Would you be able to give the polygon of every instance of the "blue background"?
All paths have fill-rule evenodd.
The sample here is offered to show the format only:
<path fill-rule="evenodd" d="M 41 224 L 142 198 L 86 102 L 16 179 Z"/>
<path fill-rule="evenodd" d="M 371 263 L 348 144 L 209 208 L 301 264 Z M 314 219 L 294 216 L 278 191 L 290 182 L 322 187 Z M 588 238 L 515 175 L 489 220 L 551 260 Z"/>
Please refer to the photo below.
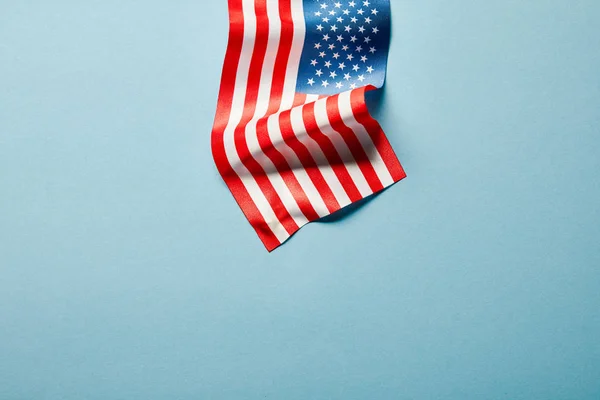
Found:
<path fill-rule="evenodd" d="M 410 177 L 337 222 L 311 224 L 275 253 L 267 254 L 213 167 L 209 141 L 227 32 L 226 2 L 104 0 L 0 1 L 0 12 L 0 399 L 534 399 L 599 399 L 600 387 L 600 3 L 594 0 L 393 1 L 393 36 L 387 86 L 376 112 Z"/>

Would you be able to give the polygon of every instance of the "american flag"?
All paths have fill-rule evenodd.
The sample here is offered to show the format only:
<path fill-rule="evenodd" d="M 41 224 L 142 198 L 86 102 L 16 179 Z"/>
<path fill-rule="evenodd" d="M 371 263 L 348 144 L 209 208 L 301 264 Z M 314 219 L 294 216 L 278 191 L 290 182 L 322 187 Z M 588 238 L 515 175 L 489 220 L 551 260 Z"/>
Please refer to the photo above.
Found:
<path fill-rule="evenodd" d="M 365 92 L 383 86 L 389 43 L 389 0 L 228 0 L 230 27 L 216 114 L 212 135 L 212 151 L 218 170 L 247 218 L 268 250 L 275 249 L 306 224 L 324 217 L 384 189 L 406 176 L 380 125 L 370 116 L 365 101 Z"/>

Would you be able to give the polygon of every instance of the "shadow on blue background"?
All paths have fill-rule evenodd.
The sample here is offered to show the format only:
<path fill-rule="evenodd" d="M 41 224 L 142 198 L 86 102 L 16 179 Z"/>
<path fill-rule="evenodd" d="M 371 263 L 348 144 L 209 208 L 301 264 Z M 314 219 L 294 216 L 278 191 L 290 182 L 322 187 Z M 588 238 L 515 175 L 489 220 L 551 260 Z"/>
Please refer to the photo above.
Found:
<path fill-rule="evenodd" d="M 344 219 L 350 217 L 356 213 L 380 195 L 383 191 L 374 194 L 361 200 L 346 207 L 330 215 L 319 220 L 318 223 L 328 223 L 339 222 Z"/>

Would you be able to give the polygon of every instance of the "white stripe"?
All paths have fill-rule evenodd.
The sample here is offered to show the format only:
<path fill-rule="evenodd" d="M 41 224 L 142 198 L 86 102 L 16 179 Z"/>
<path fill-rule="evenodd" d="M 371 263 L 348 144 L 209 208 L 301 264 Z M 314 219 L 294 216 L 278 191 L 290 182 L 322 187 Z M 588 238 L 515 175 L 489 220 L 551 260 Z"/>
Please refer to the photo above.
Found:
<path fill-rule="evenodd" d="M 268 117 L 267 128 L 270 139 L 275 148 L 282 154 L 286 161 L 290 165 L 291 170 L 315 211 L 321 217 L 331 214 L 320 194 L 305 170 L 296 154 L 285 142 L 281 133 L 280 120 L 280 115 L 283 111 L 290 110 L 293 105 L 295 94 L 298 71 L 305 38 L 305 24 L 303 6 L 303 0 L 291 0 L 291 12 L 293 23 L 293 35 L 292 44 L 287 64 L 280 108 L 277 113 Z M 301 227 L 300 220 L 296 223 Z"/>
<path fill-rule="evenodd" d="M 282 136 L 279 117 L 281 113 L 277 113 L 268 117 L 268 129 L 269 135 L 274 146 L 283 156 L 291 168 L 291 170 L 315 211 L 321 218 L 330 214 L 323 199 L 305 170 L 296 154 L 285 142 Z"/>
<path fill-rule="evenodd" d="M 394 179 L 392 177 L 390 172 L 384 162 L 383 159 L 376 146 L 369 135 L 365 127 L 357 121 L 351 106 L 351 91 L 347 91 L 339 95 L 339 109 L 343 120 L 346 125 L 353 130 L 361 144 L 383 186 L 387 187 L 394 183 Z"/>
<path fill-rule="evenodd" d="M 256 21 L 253 0 L 243 0 L 242 4 L 244 17 L 244 38 L 238 66 L 230 116 L 223 135 L 224 146 L 228 161 L 232 168 L 240 178 L 244 186 L 269 227 L 280 242 L 284 241 L 290 236 L 281 224 L 257 183 L 241 161 L 235 147 L 234 138 L 234 132 L 242 117 L 251 58 L 254 50 L 256 30 Z"/>
<path fill-rule="evenodd" d="M 319 99 L 319 95 L 313 94 L 308 94 L 306 99 L 305 104 L 306 104 L 317 101 Z"/>
<path fill-rule="evenodd" d="M 266 52 L 262 70 L 256 106 L 255 115 L 246 127 L 245 135 L 249 150 L 253 157 L 261 166 L 267 172 L 267 176 L 286 209 L 299 228 L 309 222 L 300 209 L 295 199 L 271 160 L 262 150 L 259 143 L 257 135 L 257 124 L 260 118 L 264 117 L 268 110 L 273 77 L 274 68 L 280 42 L 281 32 L 281 24 L 277 2 L 267 2 L 266 6 L 269 23 L 269 33 Z"/>
<path fill-rule="evenodd" d="M 280 110 L 288 110 L 292 108 L 296 90 L 299 66 L 304 44 L 306 31 L 303 6 L 303 0 L 291 0 L 291 13 L 294 26 L 293 33 L 293 40 L 286 70 L 281 107 Z"/>
<path fill-rule="evenodd" d="M 307 128 L 305 126 L 302 113 L 303 107 L 295 107 L 291 112 L 291 124 L 294 132 L 299 141 L 304 144 L 314 158 L 319 170 L 330 188 L 341 207 L 343 207 L 351 203 L 351 202 L 347 194 L 326 158 L 319 144 L 311 137 L 308 134 Z"/>
<path fill-rule="evenodd" d="M 341 158 L 345 167 L 360 193 L 363 197 L 367 197 L 373 193 L 365 177 L 359 167 L 347 144 L 342 137 L 340 132 L 336 132 L 331 125 L 328 117 L 327 108 L 327 99 L 322 99 L 315 102 L 315 106 L 314 110 L 315 118 L 320 130 L 324 134 L 330 139 Z"/>

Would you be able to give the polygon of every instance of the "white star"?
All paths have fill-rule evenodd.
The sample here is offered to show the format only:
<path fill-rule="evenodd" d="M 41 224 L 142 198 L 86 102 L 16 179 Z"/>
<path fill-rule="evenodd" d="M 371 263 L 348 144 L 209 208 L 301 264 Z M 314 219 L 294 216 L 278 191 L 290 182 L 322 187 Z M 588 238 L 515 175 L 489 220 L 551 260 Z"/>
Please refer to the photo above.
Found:
<path fill-rule="evenodd" d="M 357 41 L 357 37 L 355 36 L 351 36 L 350 41 L 353 43 Z"/>
<path fill-rule="evenodd" d="M 331 31 L 336 32 L 338 29 L 339 28 L 335 25 L 332 25 L 331 27 Z"/>
<path fill-rule="evenodd" d="M 359 32 L 362 33 L 364 33 L 365 29 L 364 26 L 360 26 L 359 28 Z"/>
<path fill-rule="evenodd" d="M 337 75 L 338 74 L 334 71 L 333 70 L 330 74 L 331 79 L 332 78 L 335 78 Z"/>
<path fill-rule="evenodd" d="M 378 10 L 376 9 L 372 9 L 371 12 L 373 15 L 377 15 L 378 14 Z"/>
<path fill-rule="evenodd" d="M 360 70 L 360 68 L 358 64 L 354 65 L 352 68 L 355 72 L 359 70 Z"/>
<path fill-rule="evenodd" d="M 371 40 L 371 38 L 367 36 L 367 37 L 364 38 L 364 42 L 367 43 L 369 43 Z"/>
<path fill-rule="evenodd" d="M 337 2 L 333 5 L 337 8 L 340 8 L 341 7 L 341 3 L 339 2 Z"/>
<path fill-rule="evenodd" d="M 318 24 L 316 28 L 318 31 L 322 31 L 323 30 L 323 26 L 320 24 L 319 25 Z"/>
<path fill-rule="evenodd" d="M 360 46 L 360 45 L 356 47 L 356 51 L 360 53 L 363 49 L 362 46 Z"/>
<path fill-rule="evenodd" d="M 352 23 L 357 23 L 358 19 L 356 17 L 352 17 L 351 20 Z"/>
<path fill-rule="evenodd" d="M 323 35 L 323 40 L 328 41 L 330 38 L 328 34 L 324 34 L 326 35 Z"/>
<path fill-rule="evenodd" d="M 330 68 L 332 64 L 330 61 L 326 61 L 324 65 L 328 68 Z"/>
<path fill-rule="evenodd" d="M 362 81 L 366 80 L 365 79 L 364 75 L 359 75 L 358 80 L 362 82 Z"/>
<path fill-rule="evenodd" d="M 349 48 L 349 46 L 347 45 L 343 45 L 342 48 L 343 51 L 347 51 Z"/>
<path fill-rule="evenodd" d="M 316 66 L 318 63 L 316 59 L 312 60 L 311 59 L 311 64 L 312 66 Z"/>
<path fill-rule="evenodd" d="M 319 49 L 323 46 L 319 43 L 316 43 L 314 46 L 315 49 Z"/>
<path fill-rule="evenodd" d="M 323 74 L 322 70 L 320 69 L 316 71 L 315 74 L 316 75 L 319 77 Z"/>
<path fill-rule="evenodd" d="M 329 6 L 327 4 L 320 4 L 321 9 L 325 9 Z"/>
<path fill-rule="evenodd" d="M 323 87 L 327 87 L 329 84 L 330 83 L 326 80 L 324 80 L 323 82 L 322 80 L 322 85 Z"/>
<path fill-rule="evenodd" d="M 372 21 L 370 17 L 366 17 L 365 20 L 365 22 L 370 24 Z"/>
<path fill-rule="evenodd" d="M 336 13 L 336 11 L 332 10 L 330 12 L 329 10 L 329 15 L 334 16 Z"/>
<path fill-rule="evenodd" d="M 346 32 L 350 32 L 352 29 L 350 25 L 346 25 L 348 26 L 345 26 L 345 30 Z"/>
<path fill-rule="evenodd" d="M 345 73 L 347 74 L 344 74 L 344 79 L 347 80 L 351 79 L 351 75 L 349 73 Z"/>
<path fill-rule="evenodd" d="M 313 86 L 315 82 L 313 78 L 309 78 L 307 83 L 311 86 Z"/>
<path fill-rule="evenodd" d="M 324 52 L 320 52 L 319 55 L 322 59 L 323 58 L 326 56 L 326 53 Z"/>
<path fill-rule="evenodd" d="M 376 48 L 374 47 L 370 47 L 369 53 L 370 52 L 374 54 L 376 52 Z"/>
<path fill-rule="evenodd" d="M 379 30 L 377 27 L 374 27 L 372 30 L 373 33 L 376 34 L 380 31 Z"/>
<path fill-rule="evenodd" d="M 363 56 L 365 55 L 361 56 L 361 60 L 362 62 L 366 62 L 368 60 L 367 56 Z"/>
<path fill-rule="evenodd" d="M 348 5 L 351 7 L 355 7 L 356 4 L 355 1 L 350 1 Z"/>
<path fill-rule="evenodd" d="M 328 23 L 329 22 L 329 18 L 328 17 L 324 17 L 322 20 L 323 22 Z"/>
<path fill-rule="evenodd" d="M 367 72 L 370 73 L 372 73 L 374 70 L 372 66 L 368 66 L 367 68 Z"/>
<path fill-rule="evenodd" d="M 366 1 L 363 1 L 363 5 L 366 7 L 369 7 L 370 3 L 368 0 L 364 0 Z"/>
<path fill-rule="evenodd" d="M 350 13 L 351 12 L 347 9 L 343 10 L 343 12 L 344 15 L 349 15 Z"/>
<path fill-rule="evenodd" d="M 322 15 L 320 11 L 318 11 L 313 14 L 316 14 L 314 15 L 318 17 Z"/>
<path fill-rule="evenodd" d="M 343 22 L 343 18 L 341 17 L 337 17 L 336 20 L 338 23 L 342 23 Z"/>
<path fill-rule="evenodd" d="M 341 87 L 342 89 L 343 84 L 341 82 L 337 82 L 336 84 L 336 88 L 340 89 Z"/>
<path fill-rule="evenodd" d="M 333 44 L 328 45 L 329 50 L 331 50 L 335 49 L 335 44 L 331 43 Z"/>
<path fill-rule="evenodd" d="M 339 67 L 338 68 L 342 70 L 346 67 L 344 63 L 342 62 L 343 63 L 339 63 Z"/>
<path fill-rule="evenodd" d="M 358 11 L 357 9 L 357 13 L 358 15 L 362 15 L 364 14 L 364 10 L 363 9 L 359 9 Z"/>
<path fill-rule="evenodd" d="M 337 60 L 340 56 L 339 53 L 334 53 L 332 56 L 333 58 Z"/>
<path fill-rule="evenodd" d="M 350 62 L 354 57 L 352 54 L 348 54 L 347 57 L 347 58 Z"/>
<path fill-rule="evenodd" d="M 338 35 L 337 37 L 337 41 L 340 42 L 344 41 L 343 40 L 343 36 L 342 35 Z"/>
<path fill-rule="evenodd" d="M 356 89 L 357 88 L 356 83 L 355 85 L 354 83 L 350 85 L 351 90 L 352 89 Z"/>

